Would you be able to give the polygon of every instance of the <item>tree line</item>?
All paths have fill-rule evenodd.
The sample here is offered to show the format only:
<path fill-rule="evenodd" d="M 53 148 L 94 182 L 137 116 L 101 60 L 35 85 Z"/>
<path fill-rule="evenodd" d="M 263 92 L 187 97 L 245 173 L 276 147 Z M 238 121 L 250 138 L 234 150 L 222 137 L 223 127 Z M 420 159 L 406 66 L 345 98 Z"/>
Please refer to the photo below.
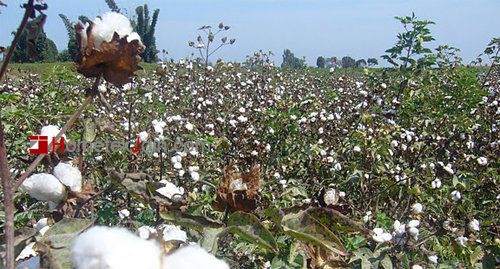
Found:
<path fill-rule="evenodd" d="M 43 30 L 43 25 L 44 21 L 36 25 L 36 21 L 32 26 L 38 32 L 35 39 L 30 39 L 31 32 L 29 24 L 24 30 L 12 56 L 12 61 L 20 63 L 45 62 L 54 62 L 75 61 L 79 56 L 79 48 L 76 40 L 74 27 L 75 22 L 70 20 L 65 14 L 58 14 L 66 27 L 68 38 L 67 47 L 61 51 L 58 50 L 55 44 L 46 34 Z M 160 10 L 155 8 L 151 17 L 147 3 L 142 6 L 138 6 L 135 10 L 135 16 L 131 20 L 134 31 L 138 33 L 142 41 L 146 48 L 141 54 L 142 59 L 146 62 L 154 62 L 158 61 L 158 52 L 156 45 L 155 30 Z M 104 0 L 111 11 L 121 13 L 122 9 L 118 6 L 114 0 Z M 88 22 L 92 21 L 87 17 L 82 15 L 77 18 L 83 22 Z"/>
<path fill-rule="evenodd" d="M 360 59 L 357 60 L 349 56 L 345 56 L 340 59 L 334 56 L 332 57 L 328 57 L 318 56 L 316 63 L 317 68 L 335 68 L 339 67 L 346 68 L 358 68 L 362 67 L 371 66 L 370 67 L 378 65 L 378 61 L 376 58 Z M 283 55 L 283 61 L 281 65 L 282 68 L 289 68 L 298 69 L 307 67 L 305 57 L 299 58 L 295 56 L 293 52 L 289 49 L 285 49 Z"/>

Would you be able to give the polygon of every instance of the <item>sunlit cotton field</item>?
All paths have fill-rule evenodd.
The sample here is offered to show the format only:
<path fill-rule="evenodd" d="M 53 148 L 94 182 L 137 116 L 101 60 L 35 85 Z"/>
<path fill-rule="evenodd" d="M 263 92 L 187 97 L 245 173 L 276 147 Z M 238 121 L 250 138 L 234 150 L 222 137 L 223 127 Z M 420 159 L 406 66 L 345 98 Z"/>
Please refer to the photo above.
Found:
<path fill-rule="evenodd" d="M 20 9 L 20 28 L 0 30 L 13 32 L 12 39 L 2 44 L 3 59 L 0 80 L 0 173 L 2 180 L 2 205 L 0 212 L 0 268 L 126 269 L 325 268 L 498 268 L 500 264 L 499 199 L 500 39 L 493 34 L 472 62 L 463 61 L 459 50 L 449 45 L 434 45 L 433 22 L 412 14 L 394 18 L 399 31 L 381 58 L 318 57 L 315 68 L 288 49 L 278 56 L 260 49 L 239 62 L 218 58 L 218 52 L 239 46 L 235 28 L 223 23 L 193 29 L 193 39 L 185 44 L 193 53 L 187 57 L 169 60 L 167 51 L 156 49 L 155 28 L 160 11 L 144 5 L 129 11 L 113 1 L 104 1 L 110 9 L 95 17 L 47 16 L 52 1 L 28 1 L 23 5 L 1 0 L 0 19 L 10 9 Z M 44 31 L 45 20 L 57 20 L 68 33 L 68 49 L 50 56 L 50 40 Z"/>

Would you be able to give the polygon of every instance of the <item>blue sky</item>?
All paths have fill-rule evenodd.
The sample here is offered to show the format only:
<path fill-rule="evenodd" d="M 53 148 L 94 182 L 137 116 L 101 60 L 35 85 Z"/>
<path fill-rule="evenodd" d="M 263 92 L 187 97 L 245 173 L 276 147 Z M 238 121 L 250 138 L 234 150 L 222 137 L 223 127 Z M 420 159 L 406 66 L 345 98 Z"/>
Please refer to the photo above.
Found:
<path fill-rule="evenodd" d="M 166 49 L 171 57 L 177 59 L 188 56 L 194 51 L 186 45 L 189 40 L 194 40 L 197 35 L 197 28 L 205 24 L 217 25 L 220 21 L 232 27 L 228 34 L 237 40 L 233 46 L 224 48 L 214 57 L 229 60 L 243 61 L 246 56 L 260 49 L 274 51 L 276 63 L 280 64 L 283 50 L 289 48 L 298 56 L 305 56 L 309 65 L 314 65 L 318 56 L 341 56 L 349 55 L 354 58 L 378 57 L 394 44 L 396 34 L 402 29 L 393 16 L 409 15 L 414 11 L 419 18 L 433 20 L 437 24 L 430 27 L 436 40 L 433 45 L 447 44 L 460 48 L 462 57 L 468 62 L 483 50 L 492 37 L 500 37 L 500 0 L 318 0 L 148 0 L 116 0 L 119 6 L 126 9 L 132 16 L 137 5 L 147 3 L 151 9 L 161 8 L 156 34 L 158 49 Z M 45 29 L 49 37 L 55 41 L 59 49 L 65 49 L 67 42 L 65 28 L 57 14 L 62 13 L 75 20 L 81 13 L 91 18 L 109 10 L 104 0 L 46 0 L 49 6 L 47 13 L 49 17 Z M 5 46 L 12 40 L 11 32 L 17 27 L 22 11 L 18 6 L 25 1 L 15 0 L 6 0 L 8 7 L 2 7 L 0 15 L 0 45 Z"/>

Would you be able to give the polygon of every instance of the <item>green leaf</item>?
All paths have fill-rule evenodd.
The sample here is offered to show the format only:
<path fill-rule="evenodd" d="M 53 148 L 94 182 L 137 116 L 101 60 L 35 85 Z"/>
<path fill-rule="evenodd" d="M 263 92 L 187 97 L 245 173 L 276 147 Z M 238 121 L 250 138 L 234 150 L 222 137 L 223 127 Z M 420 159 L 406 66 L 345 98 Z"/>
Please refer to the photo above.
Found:
<path fill-rule="evenodd" d="M 392 261 L 388 255 L 384 255 L 383 259 L 380 261 L 380 265 L 381 265 L 386 269 L 393 269 L 393 266 Z"/>
<path fill-rule="evenodd" d="M 237 211 L 229 216 L 227 224 L 228 226 L 227 231 L 238 235 L 243 239 L 259 246 L 276 254 L 277 254 L 279 250 L 275 239 L 269 230 L 264 227 L 256 216 L 251 214 Z"/>
<path fill-rule="evenodd" d="M 471 266 L 473 266 L 480 260 L 484 257 L 484 253 L 480 246 L 477 246 L 471 254 L 470 256 L 470 260 Z"/>
<path fill-rule="evenodd" d="M 14 254 L 16 258 L 20 253 L 26 246 L 35 236 L 37 233 L 39 231 L 33 228 L 29 228 L 23 227 L 25 228 L 16 229 L 15 233 L 14 244 Z M 5 234 L 0 235 L 0 252 L 4 252 L 5 250 Z"/>
<path fill-rule="evenodd" d="M 302 241 L 316 245 L 343 256 L 347 255 L 345 248 L 339 238 L 319 221 L 305 211 L 301 211 L 297 213 L 292 213 L 284 216 L 282 223 L 282 226 L 286 234 Z"/>
<path fill-rule="evenodd" d="M 82 232 L 92 226 L 95 220 L 93 219 L 77 219 L 65 218 L 52 226 L 43 236 L 37 244 L 43 254 L 42 261 L 42 268 L 63 269 L 72 269 L 71 258 L 71 245 L 75 237 Z"/>
<path fill-rule="evenodd" d="M 222 223 L 203 216 L 191 215 L 177 211 L 171 211 L 167 212 L 164 212 L 160 214 L 162 218 L 173 224 L 188 228 L 193 229 L 199 232 L 199 233 L 203 233 L 205 229 L 210 228 L 223 228 L 224 224 Z"/>
<path fill-rule="evenodd" d="M 203 231 L 203 236 L 200 242 L 200 245 L 205 249 L 214 255 L 217 251 L 218 247 L 218 240 L 221 234 L 224 230 L 223 228 L 205 228 Z"/>
<path fill-rule="evenodd" d="M 94 118 L 86 118 L 84 122 L 84 127 L 83 140 L 86 142 L 91 142 L 95 140 L 96 136 L 96 125 L 93 119 Z"/>

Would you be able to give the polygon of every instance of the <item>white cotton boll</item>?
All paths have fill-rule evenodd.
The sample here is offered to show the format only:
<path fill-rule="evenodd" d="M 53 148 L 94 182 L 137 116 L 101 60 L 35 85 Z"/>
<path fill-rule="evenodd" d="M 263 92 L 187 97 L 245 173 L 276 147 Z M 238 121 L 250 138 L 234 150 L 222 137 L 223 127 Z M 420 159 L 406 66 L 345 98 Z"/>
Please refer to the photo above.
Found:
<path fill-rule="evenodd" d="M 26 179 L 21 186 L 28 192 L 28 194 L 32 197 L 40 201 L 47 201 L 58 202 L 64 199 L 66 192 L 64 185 L 53 175 L 44 173 L 35 174 Z"/>
<path fill-rule="evenodd" d="M 418 227 L 420 223 L 420 221 L 418 220 L 412 220 L 406 225 L 409 227 Z"/>
<path fill-rule="evenodd" d="M 395 234 L 400 235 L 404 234 L 406 229 L 405 230 L 406 226 L 403 224 L 401 224 L 399 220 L 396 220 L 393 225 L 393 228 L 395 232 Z"/>
<path fill-rule="evenodd" d="M 150 239 L 151 236 L 156 235 L 157 231 L 153 228 L 149 226 L 142 226 L 138 228 L 137 232 L 140 238 L 145 239 L 145 240 Z"/>
<path fill-rule="evenodd" d="M 463 236 L 459 236 L 461 237 L 456 238 L 456 240 L 454 241 L 458 242 L 456 243 L 463 247 L 465 247 L 468 241 L 468 238 Z"/>
<path fill-rule="evenodd" d="M 212 269 L 229 269 L 229 266 L 222 260 L 218 259 L 214 256 L 210 254 L 198 245 L 189 245 L 191 246 L 184 247 L 177 250 L 173 253 L 163 258 L 163 269 L 191 269 L 195 268 Z"/>
<path fill-rule="evenodd" d="M 53 142 L 52 141 L 57 135 L 60 131 L 59 127 L 54 125 L 49 125 L 41 127 L 40 136 L 47 136 L 48 142 L 49 144 Z M 38 142 L 35 142 L 30 148 L 34 149 L 38 148 Z M 66 139 L 66 137 L 63 133 L 62 137 L 65 139 Z M 59 142 L 60 142 L 60 140 L 56 141 Z M 51 150 L 51 148 L 48 149 Z"/>
<path fill-rule="evenodd" d="M 461 193 L 459 191 L 455 190 L 453 192 L 452 190 L 451 197 L 452 195 L 452 200 L 456 202 L 460 200 L 461 198 Z"/>
<path fill-rule="evenodd" d="M 436 255 L 431 255 L 427 257 L 430 263 L 431 262 L 433 264 L 437 264 L 438 262 L 438 256 Z"/>
<path fill-rule="evenodd" d="M 121 14 L 114 12 L 108 12 L 96 18 L 93 22 L 92 34 L 94 38 L 94 47 L 99 48 L 104 41 L 109 42 L 111 41 L 115 32 L 121 37 L 132 34 L 133 29 L 128 18 Z"/>
<path fill-rule="evenodd" d="M 199 166 L 191 166 L 187 169 L 191 172 L 195 172 L 199 171 Z"/>
<path fill-rule="evenodd" d="M 138 40 L 140 44 L 141 43 L 142 45 L 141 39 L 138 33 L 134 32 L 133 32 L 127 36 L 127 42 L 129 42 L 129 43 L 134 40 Z"/>
<path fill-rule="evenodd" d="M 487 165 L 488 161 L 487 158 L 483 157 L 479 157 L 477 160 L 478 164 L 482 166 L 483 166 Z"/>
<path fill-rule="evenodd" d="M 480 231 L 480 224 L 478 220 L 476 219 L 474 219 L 468 223 L 468 227 L 470 231 L 475 232 Z"/>
<path fill-rule="evenodd" d="M 340 171 L 342 168 L 341 164 L 340 163 L 336 163 L 334 166 L 334 168 L 336 171 Z"/>
<path fill-rule="evenodd" d="M 77 168 L 68 163 L 66 163 L 60 162 L 54 169 L 53 173 L 56 178 L 62 183 L 66 186 L 67 186 L 74 192 L 80 192 L 82 187 L 82 176 L 80 170 Z"/>
<path fill-rule="evenodd" d="M 419 231 L 418 228 L 414 227 L 410 227 L 408 230 L 408 232 L 415 240 L 417 239 L 419 235 Z"/>
<path fill-rule="evenodd" d="M 392 235 L 388 233 L 384 232 L 385 231 L 381 228 L 374 228 L 373 231 L 374 233 L 372 237 L 373 240 L 379 243 L 383 243 L 392 240 Z"/>
<path fill-rule="evenodd" d="M 171 162 L 172 164 L 179 163 L 182 161 L 182 157 L 180 155 L 176 155 L 171 158 Z"/>
<path fill-rule="evenodd" d="M 423 210 L 423 208 L 422 204 L 418 203 L 414 203 L 411 208 L 413 213 L 417 214 L 421 214 Z"/>
<path fill-rule="evenodd" d="M 367 223 L 370 219 L 371 221 L 372 216 L 372 212 L 371 211 L 367 211 L 364 216 L 363 219 L 364 223 Z"/>
<path fill-rule="evenodd" d="M 147 142 L 149 135 L 146 131 L 143 131 L 139 133 L 138 136 L 139 136 L 140 142 Z"/>
<path fill-rule="evenodd" d="M 184 194 L 184 190 L 182 187 L 178 187 L 172 183 L 170 182 L 166 182 L 164 187 L 158 189 L 155 191 L 169 199 L 171 199 L 176 196 L 181 196 Z"/>
<path fill-rule="evenodd" d="M 412 269 L 425 269 L 423 267 L 417 264 L 416 264 L 412 266 Z"/>
<path fill-rule="evenodd" d="M 159 245 L 154 241 L 144 240 L 135 235 L 124 228 L 113 228 L 97 226 L 88 230 L 81 234 L 74 240 L 72 248 L 72 256 L 73 266 L 77 269 L 134 269 L 138 268 L 149 269 L 156 269 L 160 268 L 162 252 Z"/>
<path fill-rule="evenodd" d="M 438 178 L 437 178 L 431 182 L 431 185 L 433 189 L 437 189 L 441 187 L 442 185 L 442 183 L 440 179 Z"/>
<path fill-rule="evenodd" d="M 48 226 L 48 218 L 43 218 L 39 220 L 38 220 L 36 224 L 33 225 L 33 228 L 37 229 L 39 231 L 45 227 Z"/>
<path fill-rule="evenodd" d="M 43 127 L 42 128 L 40 134 L 42 136 L 47 136 L 48 138 L 49 143 L 52 142 L 52 138 L 55 138 L 60 131 L 59 127 L 54 125 L 48 125 Z M 63 133 L 62 137 L 66 138 L 66 137 Z"/>
<path fill-rule="evenodd" d="M 337 203 L 338 199 L 339 198 L 336 190 L 334 189 L 328 189 L 324 194 L 323 198 L 326 205 L 334 205 Z"/>
<path fill-rule="evenodd" d="M 106 93 L 107 89 L 105 85 L 104 84 L 100 84 L 98 87 L 98 91 L 102 93 Z"/>
<path fill-rule="evenodd" d="M 172 225 L 165 225 L 163 229 L 163 240 L 168 241 L 175 240 L 185 242 L 187 241 L 187 235 L 185 231 L 181 230 L 178 226 Z"/>
<path fill-rule="evenodd" d="M 361 148 L 359 146 L 355 146 L 353 149 L 353 151 L 358 153 L 361 152 Z"/>
<path fill-rule="evenodd" d="M 181 169 L 182 169 L 182 164 L 179 162 L 175 163 L 174 164 L 174 168 L 178 170 Z"/>
<path fill-rule="evenodd" d="M 198 181 L 200 177 L 200 174 L 197 172 L 194 171 L 190 173 L 191 177 L 193 181 Z"/>
<path fill-rule="evenodd" d="M 188 122 L 188 123 L 185 124 L 185 127 L 188 131 L 192 131 L 194 128 L 193 124 L 192 124 Z"/>
<path fill-rule="evenodd" d="M 41 218 L 37 223 L 32 226 L 36 229 L 37 229 L 40 234 L 40 235 L 44 235 L 46 231 L 50 229 L 50 226 L 48 224 L 48 218 Z"/>
<path fill-rule="evenodd" d="M 244 184 L 241 178 L 240 178 L 231 182 L 229 188 L 230 192 L 239 191 L 247 190 L 247 186 L 245 182 Z"/>
<path fill-rule="evenodd" d="M 118 212 L 120 219 L 124 219 L 130 216 L 130 211 L 128 209 L 124 209 L 119 211 Z"/>

